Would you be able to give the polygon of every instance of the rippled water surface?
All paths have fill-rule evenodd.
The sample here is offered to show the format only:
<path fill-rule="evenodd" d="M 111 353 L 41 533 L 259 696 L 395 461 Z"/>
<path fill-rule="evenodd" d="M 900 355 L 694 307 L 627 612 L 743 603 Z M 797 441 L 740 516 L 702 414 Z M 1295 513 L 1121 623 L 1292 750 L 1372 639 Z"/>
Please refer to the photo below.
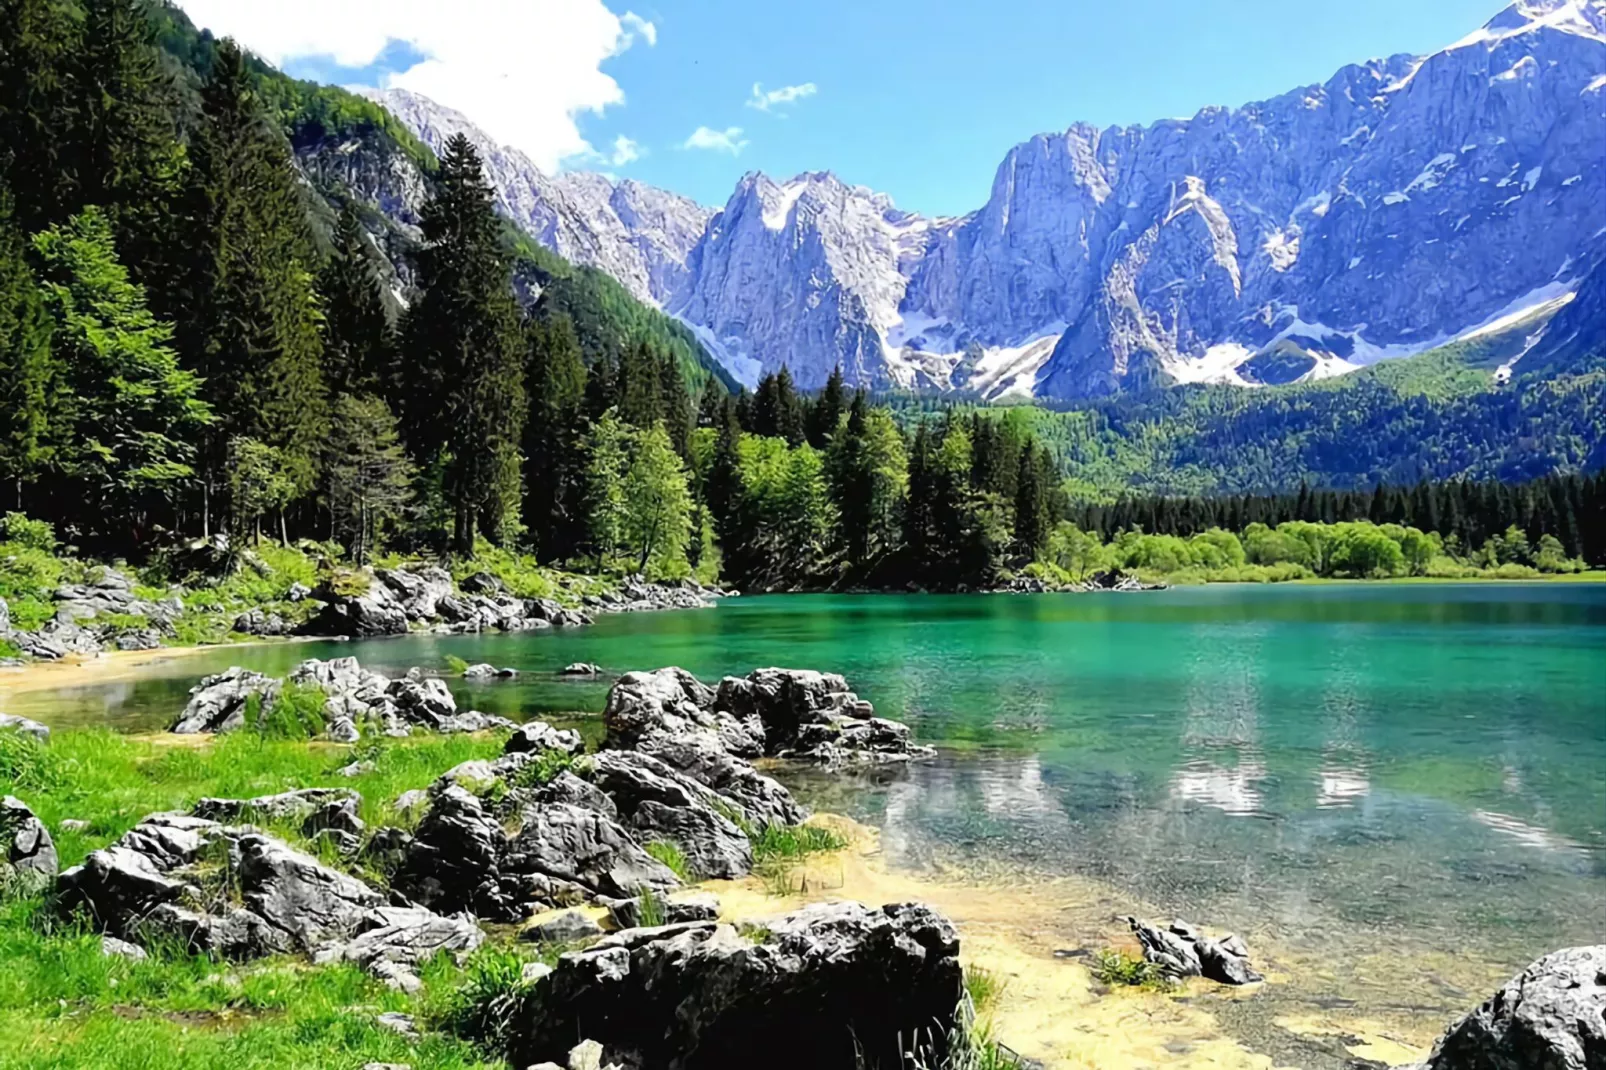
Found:
<path fill-rule="evenodd" d="M 164 727 L 198 675 L 233 664 L 280 671 L 305 657 L 353 653 L 380 671 L 443 666 L 446 654 L 520 668 L 519 681 L 457 688 L 464 705 L 517 715 L 602 708 L 604 685 L 561 681 L 551 674 L 568 661 L 596 661 L 610 671 L 678 664 L 709 678 L 772 664 L 839 671 L 885 715 L 909 720 L 923 739 L 943 746 L 942 760 L 873 779 L 792 778 L 815 801 L 882 825 L 890 859 L 913 867 L 941 858 L 1016 872 L 1093 876 L 1156 908 L 1275 937 L 1286 946 L 1357 963 L 1382 954 L 1440 951 L 1503 970 L 1563 944 L 1606 941 L 1606 585 L 1215 587 L 1141 595 L 993 596 L 793 596 L 735 599 L 715 610 L 602 618 L 594 627 L 570 632 L 234 648 L 166 662 L 133 681 L 11 696 L 7 710 L 62 723 L 107 722 L 134 730 Z M 1466 1004 L 1453 979 L 1443 980 L 1445 1004 Z"/>

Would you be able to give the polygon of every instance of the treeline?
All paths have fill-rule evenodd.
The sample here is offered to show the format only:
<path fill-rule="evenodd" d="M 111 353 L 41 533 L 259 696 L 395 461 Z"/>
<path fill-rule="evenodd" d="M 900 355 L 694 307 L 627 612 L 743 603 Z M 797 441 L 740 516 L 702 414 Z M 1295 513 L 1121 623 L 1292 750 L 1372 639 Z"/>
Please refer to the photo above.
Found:
<path fill-rule="evenodd" d="M 460 137 L 441 152 L 399 316 L 355 203 L 347 202 L 324 253 L 313 238 L 309 197 L 285 137 L 286 105 L 255 62 L 229 41 L 208 46 L 192 102 L 172 74 L 143 0 L 0 1 L 0 396 L 8 419 L 0 443 L 0 476 L 18 511 L 47 521 L 83 548 L 132 557 L 181 535 L 337 539 L 359 561 L 386 547 L 470 555 L 479 540 L 532 550 L 543 559 L 677 575 L 718 570 L 745 586 L 794 586 L 838 580 L 978 585 L 991 582 L 1012 557 L 1031 560 L 1058 511 L 1051 465 L 1033 441 L 980 414 L 902 436 L 887 413 L 846 392 L 838 374 L 817 398 L 802 398 L 784 369 L 741 397 L 688 362 L 689 346 L 644 344 L 638 312 L 604 289 L 549 284 L 558 306 L 535 316 L 517 300 L 516 268 L 543 270 L 544 257 L 509 245 L 476 151 Z"/>
<path fill-rule="evenodd" d="M 1555 475 L 1515 485 L 1489 481 L 1420 482 L 1412 486 L 1380 485 L 1370 492 L 1318 490 L 1303 485 L 1297 493 L 1270 495 L 1233 495 L 1209 497 L 1128 496 L 1108 505 L 1083 504 L 1070 511 L 1072 522 L 1106 540 L 1125 530 L 1190 537 L 1213 528 L 1239 532 L 1256 523 L 1274 528 L 1288 521 L 1333 524 L 1357 521 L 1414 528 L 1439 535 L 1452 557 L 1481 549 L 1490 539 L 1503 538 L 1515 526 L 1532 545 L 1551 535 L 1568 557 L 1606 565 L 1606 471 L 1590 475 Z"/>

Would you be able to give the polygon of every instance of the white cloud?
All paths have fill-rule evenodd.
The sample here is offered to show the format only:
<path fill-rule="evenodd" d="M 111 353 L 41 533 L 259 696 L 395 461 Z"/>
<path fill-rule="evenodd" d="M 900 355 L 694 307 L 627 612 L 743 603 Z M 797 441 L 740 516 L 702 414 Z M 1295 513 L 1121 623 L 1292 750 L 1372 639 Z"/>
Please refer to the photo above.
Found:
<path fill-rule="evenodd" d="M 739 127 L 730 127 L 722 131 L 715 130 L 705 126 L 700 126 L 683 142 L 682 149 L 701 149 L 738 155 L 750 143 L 741 137 L 743 130 Z"/>
<path fill-rule="evenodd" d="M 615 139 L 612 152 L 606 157 L 613 166 L 622 166 L 641 158 L 646 153 L 637 142 L 626 136 L 620 135 Z"/>
<path fill-rule="evenodd" d="M 556 171 L 564 159 L 598 155 L 578 129 L 578 117 L 624 103 L 624 92 L 601 65 L 642 39 L 649 46 L 656 44 L 657 27 L 630 11 L 618 16 L 597 0 L 296 0 L 179 0 L 189 17 L 220 36 L 231 36 L 275 64 L 303 56 L 328 57 L 344 67 L 370 66 L 392 39 L 406 42 L 427 58 L 412 68 L 385 76 L 382 87 L 410 88 L 466 115 L 496 139 L 525 151 L 543 170 Z"/>
<path fill-rule="evenodd" d="M 817 86 L 811 82 L 795 85 L 785 86 L 775 90 L 764 91 L 760 83 L 755 82 L 752 88 L 752 94 L 746 103 L 748 107 L 764 112 L 768 112 L 777 107 L 792 104 L 802 99 L 810 97 L 817 93 Z"/>
<path fill-rule="evenodd" d="M 633 36 L 638 33 L 644 38 L 649 46 L 655 46 L 657 42 L 657 29 L 655 25 L 632 12 L 627 11 L 620 19 L 621 23 L 628 31 L 623 47 L 628 47 L 633 41 Z"/>

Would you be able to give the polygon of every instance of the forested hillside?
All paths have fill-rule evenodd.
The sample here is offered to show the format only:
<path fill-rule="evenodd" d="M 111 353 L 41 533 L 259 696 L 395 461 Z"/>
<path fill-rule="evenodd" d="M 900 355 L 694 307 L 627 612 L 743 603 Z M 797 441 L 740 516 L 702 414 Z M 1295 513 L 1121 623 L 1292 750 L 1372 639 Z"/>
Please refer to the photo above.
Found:
<path fill-rule="evenodd" d="M 494 549 L 595 570 L 724 579 L 746 588 L 853 586 L 990 587 L 1034 568 L 1053 577 L 1077 506 L 1131 495 L 1366 486 L 1466 477 L 1512 480 L 1600 468 L 1606 374 L 1587 359 L 1594 329 L 1581 319 L 1571 353 L 1549 353 L 1541 373 L 1502 381 L 1519 339 L 1503 334 L 1331 382 L 1251 391 L 1204 387 L 1112 399 L 1065 410 L 931 407 L 918 397 L 884 405 L 845 389 L 840 368 L 815 397 L 800 394 L 784 366 L 747 395 L 710 363 L 688 328 L 641 304 L 601 271 L 569 265 L 500 218 L 477 151 L 465 137 L 451 138 L 437 159 L 372 101 L 292 80 L 146 0 L 0 0 L 0 478 L 8 502 L 87 554 L 139 559 L 194 538 L 316 540 L 309 552 L 366 562 L 383 553 L 465 558 Z M 1433 551 L 1402 568 L 1448 570 L 1541 565 L 1487 550 L 1487 531 L 1424 533 L 1408 516 L 1383 536 L 1399 546 L 1433 534 Z M 1593 544 L 1513 506 L 1493 529 L 1561 539 L 1546 567 L 1594 553 Z M 1111 563 L 1152 568 L 1136 542 Z M 1192 535 L 1225 546 L 1239 536 Z"/>

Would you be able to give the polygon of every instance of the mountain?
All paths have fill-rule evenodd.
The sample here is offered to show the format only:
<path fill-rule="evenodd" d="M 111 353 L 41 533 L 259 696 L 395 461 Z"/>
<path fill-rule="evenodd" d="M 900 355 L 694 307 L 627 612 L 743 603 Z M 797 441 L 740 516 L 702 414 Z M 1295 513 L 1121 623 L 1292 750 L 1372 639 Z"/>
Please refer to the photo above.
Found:
<path fill-rule="evenodd" d="M 551 249 L 604 270 L 693 327 L 706 346 L 746 382 L 787 362 L 803 386 L 818 386 L 839 362 L 852 381 L 876 386 L 972 390 L 986 397 L 1099 397 L 1167 383 L 1273 384 L 1333 377 L 1382 360 L 1425 351 L 1518 317 L 1556 313 L 1606 251 L 1606 0 L 1522 0 L 1456 44 L 1426 57 L 1399 56 L 1346 67 L 1326 82 L 1235 109 L 1208 107 L 1190 119 L 1100 130 L 1081 124 L 1019 144 L 1004 157 L 985 206 L 959 219 L 928 219 L 898 210 L 888 197 L 818 172 L 780 183 L 759 173 L 745 175 L 722 210 L 713 213 L 663 191 L 579 173 L 552 178 L 480 135 L 509 216 Z M 418 99 L 387 93 L 384 103 L 428 143 L 456 116 Z M 626 210 L 632 200 L 652 202 L 657 211 Z"/>
<path fill-rule="evenodd" d="M 702 236 L 710 211 L 684 197 L 632 181 L 614 182 L 599 173 L 565 172 L 549 178 L 524 153 L 500 144 L 460 113 L 408 90 L 392 89 L 369 94 L 438 153 L 452 136 L 461 133 L 481 152 L 502 213 L 530 236 L 573 263 L 603 270 L 618 280 L 637 298 L 659 306 L 684 283 L 688 253 Z"/>

